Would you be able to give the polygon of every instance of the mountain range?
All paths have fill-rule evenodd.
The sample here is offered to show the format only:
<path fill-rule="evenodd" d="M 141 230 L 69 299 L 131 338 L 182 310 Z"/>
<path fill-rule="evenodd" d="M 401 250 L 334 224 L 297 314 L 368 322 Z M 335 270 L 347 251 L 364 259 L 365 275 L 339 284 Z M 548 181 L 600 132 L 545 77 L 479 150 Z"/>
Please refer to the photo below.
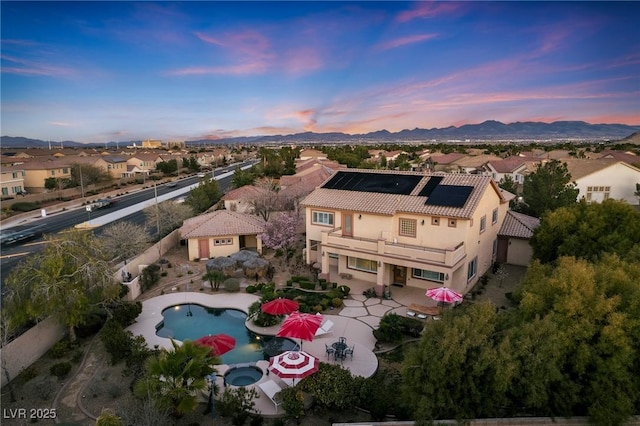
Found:
<path fill-rule="evenodd" d="M 393 132 L 385 130 L 353 135 L 338 132 L 322 133 L 307 132 L 285 135 L 243 137 L 212 139 L 205 139 L 186 141 L 187 145 L 220 144 L 256 144 L 281 143 L 285 144 L 302 143 L 368 143 L 442 142 L 531 141 L 577 141 L 620 140 L 636 132 L 640 132 L 640 125 L 635 126 L 619 124 L 591 124 L 581 121 L 558 121 L 550 123 L 536 122 L 517 122 L 506 124 L 491 119 L 482 123 L 428 129 L 418 128 Z M 49 147 L 50 142 L 22 137 L 2 136 L 0 142 L 3 148 Z M 82 143 L 71 141 L 55 141 L 56 146 L 73 147 L 104 146 L 104 143 Z M 138 143 L 141 141 L 119 141 L 122 146 Z M 116 142 L 110 142 L 111 146 Z"/>

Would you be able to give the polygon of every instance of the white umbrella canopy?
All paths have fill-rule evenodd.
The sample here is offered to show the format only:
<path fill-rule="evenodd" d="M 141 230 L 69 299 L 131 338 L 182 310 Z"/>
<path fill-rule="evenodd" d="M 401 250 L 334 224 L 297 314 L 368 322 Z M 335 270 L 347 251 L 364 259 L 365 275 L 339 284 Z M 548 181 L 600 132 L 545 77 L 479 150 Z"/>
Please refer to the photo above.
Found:
<path fill-rule="evenodd" d="M 302 379 L 318 371 L 319 365 L 319 359 L 303 351 L 287 351 L 270 359 L 269 370 L 282 379 Z"/>

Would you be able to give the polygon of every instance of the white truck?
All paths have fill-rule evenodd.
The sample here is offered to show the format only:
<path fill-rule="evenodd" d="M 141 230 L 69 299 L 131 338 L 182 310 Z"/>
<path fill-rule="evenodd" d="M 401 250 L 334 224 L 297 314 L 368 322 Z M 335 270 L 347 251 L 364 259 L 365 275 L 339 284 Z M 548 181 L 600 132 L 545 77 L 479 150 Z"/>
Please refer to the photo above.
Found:
<path fill-rule="evenodd" d="M 110 207 L 113 203 L 113 201 L 105 198 L 106 199 L 99 199 L 93 202 L 88 210 L 95 210 Z"/>

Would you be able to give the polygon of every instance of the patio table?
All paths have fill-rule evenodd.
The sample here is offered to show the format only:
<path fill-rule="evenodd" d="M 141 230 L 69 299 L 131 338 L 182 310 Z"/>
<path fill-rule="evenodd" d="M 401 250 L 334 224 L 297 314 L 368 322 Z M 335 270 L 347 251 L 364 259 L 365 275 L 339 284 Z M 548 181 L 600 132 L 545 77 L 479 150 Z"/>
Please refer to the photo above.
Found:
<path fill-rule="evenodd" d="M 344 352 L 347 347 L 347 345 L 345 341 L 337 341 L 339 342 L 335 342 L 331 345 L 334 350 L 334 353 L 335 359 L 343 359 L 344 357 Z"/>

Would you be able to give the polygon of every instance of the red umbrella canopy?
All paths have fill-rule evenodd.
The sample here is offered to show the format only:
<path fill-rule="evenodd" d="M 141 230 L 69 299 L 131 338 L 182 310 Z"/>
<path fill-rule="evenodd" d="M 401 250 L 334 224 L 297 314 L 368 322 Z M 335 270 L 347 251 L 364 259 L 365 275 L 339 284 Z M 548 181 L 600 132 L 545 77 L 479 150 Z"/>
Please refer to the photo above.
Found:
<path fill-rule="evenodd" d="M 261 310 L 267 314 L 276 315 L 287 315 L 299 309 L 299 305 L 296 301 L 284 298 L 277 298 L 261 305 Z"/>
<path fill-rule="evenodd" d="M 319 365 L 319 359 L 303 351 L 288 351 L 270 359 L 269 370 L 282 379 L 301 379 L 310 375 L 318 371 Z"/>
<path fill-rule="evenodd" d="M 207 346 L 212 348 L 212 354 L 215 356 L 219 356 L 224 354 L 228 352 L 234 348 L 236 344 L 236 340 L 231 336 L 224 334 L 218 334 L 216 335 L 212 335 L 204 336 L 195 340 L 194 343 L 201 344 L 199 345 Z"/>
<path fill-rule="evenodd" d="M 451 303 L 463 300 L 462 299 L 462 295 L 458 293 L 453 290 L 446 287 L 436 288 L 427 290 L 425 294 L 429 297 L 435 301 L 445 303 Z"/>
<path fill-rule="evenodd" d="M 305 314 L 295 311 L 288 316 L 283 322 L 280 329 L 276 335 L 279 337 L 284 337 L 299 338 L 303 340 L 310 341 L 314 339 L 316 332 L 322 323 L 323 317 L 322 315 Z"/>

